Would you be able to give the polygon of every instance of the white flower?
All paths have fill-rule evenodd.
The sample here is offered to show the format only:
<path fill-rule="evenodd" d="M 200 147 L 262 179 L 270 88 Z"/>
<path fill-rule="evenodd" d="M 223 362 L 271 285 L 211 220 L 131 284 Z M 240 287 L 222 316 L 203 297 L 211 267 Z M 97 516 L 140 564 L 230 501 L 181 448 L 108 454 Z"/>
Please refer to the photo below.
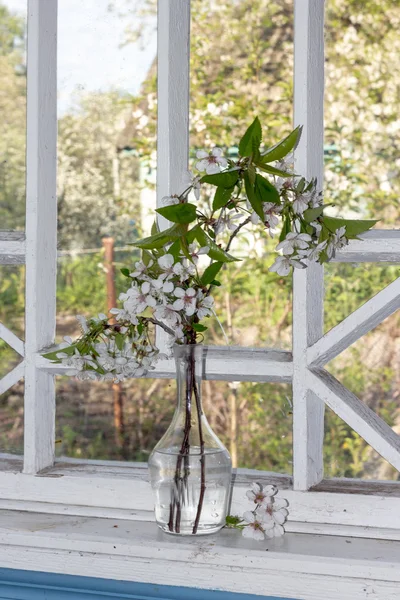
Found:
<path fill-rule="evenodd" d="M 305 253 L 305 257 L 308 261 L 313 262 L 318 261 L 319 258 L 321 253 L 325 248 L 327 244 L 327 241 L 325 240 L 313 248 L 311 246 L 308 251 L 304 251 Z"/>
<path fill-rule="evenodd" d="M 346 231 L 346 227 L 344 226 L 338 229 L 337 229 L 334 235 L 329 242 L 327 248 L 327 255 L 330 260 L 335 254 L 336 250 L 342 248 L 348 244 L 348 240 L 345 235 Z"/>
<path fill-rule="evenodd" d="M 284 255 L 288 255 L 293 254 L 296 249 L 304 249 L 308 248 L 309 244 L 312 240 L 311 235 L 302 233 L 298 234 L 293 232 L 289 232 L 284 240 L 277 245 L 276 250 L 282 250 Z"/>
<path fill-rule="evenodd" d="M 197 315 L 200 320 L 206 317 L 212 315 L 213 311 L 214 300 L 212 296 L 205 296 L 203 292 L 199 289 L 197 296 Z"/>
<path fill-rule="evenodd" d="M 263 487 L 259 483 L 255 482 L 251 486 L 251 490 L 246 491 L 246 495 L 248 499 L 256 504 L 262 504 L 265 500 L 265 499 L 270 497 L 275 491 L 276 486 L 270 485 Z"/>
<path fill-rule="evenodd" d="M 278 256 L 275 261 L 275 263 L 268 270 L 272 272 L 277 272 L 278 275 L 284 276 L 288 275 L 292 266 L 296 268 L 302 269 L 306 267 L 306 265 L 300 261 L 300 257 L 296 256 L 292 257 L 286 256 Z"/>
<path fill-rule="evenodd" d="M 190 243 L 188 247 L 188 252 L 191 257 L 194 264 L 197 264 L 199 260 L 199 256 L 208 254 L 209 250 L 210 250 L 209 246 L 199 247 L 198 247 L 196 243 Z"/>
<path fill-rule="evenodd" d="M 265 538 L 266 531 L 269 527 L 273 528 L 273 524 L 269 526 L 268 523 L 266 526 L 252 511 L 246 511 L 243 515 L 243 520 L 248 524 L 243 528 L 242 533 L 243 537 L 247 538 L 251 538 L 262 542 Z"/>
<path fill-rule="evenodd" d="M 159 266 L 163 272 L 159 278 L 164 279 L 169 279 L 174 276 L 174 258 L 172 254 L 166 254 L 157 260 Z"/>
<path fill-rule="evenodd" d="M 137 325 L 138 321 L 135 315 L 131 313 L 124 309 L 113 308 L 109 311 L 113 316 L 114 314 L 115 318 L 118 322 L 121 321 L 130 321 L 132 324 Z"/>
<path fill-rule="evenodd" d="M 282 536 L 285 532 L 283 525 L 287 519 L 288 513 L 287 507 L 288 503 L 286 499 L 274 497 L 278 490 L 275 486 L 271 486 L 275 488 L 273 494 L 264 500 L 261 507 L 257 509 L 256 516 L 260 521 L 265 529 L 265 535 L 268 537 L 277 537 Z"/>
<path fill-rule="evenodd" d="M 282 171 L 288 172 L 292 172 L 294 167 L 294 156 L 293 152 L 291 152 L 285 157 L 279 161 L 277 162 L 276 167 Z"/>
<path fill-rule="evenodd" d="M 184 337 L 184 332 L 182 326 L 177 326 L 176 328 L 175 326 L 174 332 L 175 340 L 180 341 L 182 341 Z"/>
<path fill-rule="evenodd" d="M 143 261 L 139 261 L 135 263 L 135 270 L 131 273 L 130 274 L 131 277 L 139 278 L 143 278 L 143 275 L 145 275 L 149 267 L 153 266 L 153 262 L 151 259 L 148 264 L 149 265 L 145 265 Z"/>
<path fill-rule="evenodd" d="M 136 286 L 132 286 L 125 294 L 122 294 L 118 297 L 123 301 L 124 309 L 130 313 L 136 315 L 141 313 L 148 307 L 154 308 L 157 303 L 153 295 L 153 291 L 149 282 L 145 281 L 140 287 Z"/>
<path fill-rule="evenodd" d="M 230 212 L 220 216 L 215 227 L 215 234 L 217 235 L 222 232 L 227 228 L 228 230 L 234 232 L 237 227 L 238 223 L 235 223 L 236 220 L 241 218 L 243 215 L 234 211 L 230 211 Z"/>
<path fill-rule="evenodd" d="M 221 168 L 226 168 L 228 164 L 226 159 L 222 155 L 223 153 L 221 149 L 215 146 L 210 153 L 203 150 L 199 150 L 196 154 L 196 156 L 199 160 L 196 164 L 196 168 L 201 172 L 206 171 L 207 174 L 212 174 L 219 173 Z"/>
<path fill-rule="evenodd" d="M 188 170 L 184 178 L 184 184 L 186 187 L 193 186 L 193 191 L 195 196 L 198 201 L 200 197 L 200 190 L 201 186 L 200 181 L 201 177 L 199 176 L 194 176 L 192 172 Z"/>
<path fill-rule="evenodd" d="M 301 215 L 305 212 L 304 211 L 308 209 L 308 204 L 310 199 L 308 194 L 304 194 L 297 197 L 295 201 L 293 203 L 293 209 L 296 214 Z"/>
<path fill-rule="evenodd" d="M 181 288 L 176 288 L 174 291 L 174 295 L 178 298 L 173 304 L 174 309 L 178 311 L 184 310 L 187 316 L 192 316 L 196 311 L 196 292 L 193 288 L 189 288 L 185 290 Z"/>
<path fill-rule="evenodd" d="M 179 198 L 176 196 L 163 196 L 161 200 L 161 206 L 164 207 L 172 205 L 175 205 L 179 203 Z"/>
<path fill-rule="evenodd" d="M 174 274 L 178 276 L 180 280 L 181 283 L 185 281 L 191 277 L 195 272 L 195 268 L 193 264 L 186 260 L 183 260 L 182 263 L 176 263 L 173 268 L 173 270 Z"/>
<path fill-rule="evenodd" d="M 155 309 L 154 314 L 155 318 L 159 320 L 164 321 L 168 326 L 175 327 L 176 325 L 181 323 L 181 318 L 177 311 L 178 309 L 174 308 L 171 304 L 166 303 L 161 305 L 160 305 Z"/>
<path fill-rule="evenodd" d="M 318 221 L 314 221 L 309 224 L 315 229 L 315 231 L 318 238 L 322 230 L 322 226 Z"/>
<path fill-rule="evenodd" d="M 89 330 L 87 323 L 87 321 L 85 317 L 81 315 L 76 315 L 76 319 L 77 319 L 81 327 L 83 333 L 87 333 Z"/>

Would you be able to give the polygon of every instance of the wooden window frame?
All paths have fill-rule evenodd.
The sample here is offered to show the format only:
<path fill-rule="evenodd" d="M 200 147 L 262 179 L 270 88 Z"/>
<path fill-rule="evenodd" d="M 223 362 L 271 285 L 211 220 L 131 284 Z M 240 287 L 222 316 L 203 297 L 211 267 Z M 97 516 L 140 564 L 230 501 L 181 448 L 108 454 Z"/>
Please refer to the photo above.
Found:
<path fill-rule="evenodd" d="M 2 456 L 0 462 L 0 508 L 152 521 L 152 497 L 145 464 L 54 459 L 55 415 L 55 375 L 66 372 L 62 366 L 52 364 L 41 356 L 41 351 L 54 343 L 57 247 L 56 243 L 57 49 L 57 0 L 28 0 L 27 153 L 27 215 L 25 232 L 0 232 L 0 264 L 26 264 L 26 338 L 24 343 L 0 323 L 0 336 L 23 357 L 23 362 L 0 381 L 0 393 L 24 377 L 25 383 L 24 458 Z M 271 349 L 212 347 L 206 351 L 205 378 L 231 381 L 292 382 L 294 399 L 294 478 L 269 473 L 238 469 L 234 477 L 232 512 L 238 512 L 246 507 L 244 491 L 252 480 L 275 482 L 289 500 L 291 508 L 287 531 L 349 535 L 400 540 L 400 485 L 396 482 L 373 482 L 354 480 L 323 480 L 323 428 L 325 403 L 331 408 L 389 462 L 400 470 L 400 437 L 379 417 L 322 368 L 325 364 L 400 307 L 400 279 L 396 280 L 327 333 L 323 335 L 323 267 L 315 265 L 303 271 L 295 270 L 293 300 L 293 353 Z M 158 53 L 158 151 L 157 200 L 180 189 L 188 164 L 190 3 L 186 0 L 159 0 Z M 295 0 L 294 122 L 305 127 L 295 158 L 299 171 L 323 181 L 324 2 L 320 0 Z M 335 262 L 400 262 L 400 230 L 372 230 L 337 253 Z M 151 378 L 174 377 L 173 361 L 163 361 Z"/>

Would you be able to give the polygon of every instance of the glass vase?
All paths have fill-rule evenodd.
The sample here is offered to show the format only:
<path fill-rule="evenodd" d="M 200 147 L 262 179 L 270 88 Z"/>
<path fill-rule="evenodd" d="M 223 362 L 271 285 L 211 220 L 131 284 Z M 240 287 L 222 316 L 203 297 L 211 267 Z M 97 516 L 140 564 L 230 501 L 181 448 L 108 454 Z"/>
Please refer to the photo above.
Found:
<path fill-rule="evenodd" d="M 201 397 L 201 384 L 203 376 L 203 359 L 204 345 L 175 345 L 174 350 L 176 366 L 177 390 L 177 406 L 170 426 L 151 454 L 149 460 L 150 479 L 155 495 L 155 516 L 158 526 L 164 531 L 172 534 L 189 535 L 213 534 L 225 525 L 230 490 L 232 465 L 229 453 L 212 430 L 203 412 Z"/>

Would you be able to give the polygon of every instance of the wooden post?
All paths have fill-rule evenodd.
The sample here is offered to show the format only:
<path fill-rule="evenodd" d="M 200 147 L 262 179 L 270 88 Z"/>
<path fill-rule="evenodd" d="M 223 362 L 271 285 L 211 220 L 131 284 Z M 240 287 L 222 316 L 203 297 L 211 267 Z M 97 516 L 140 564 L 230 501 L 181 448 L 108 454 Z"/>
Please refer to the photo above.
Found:
<path fill-rule="evenodd" d="M 54 463 L 55 423 L 55 383 L 53 374 L 37 369 L 34 356 L 54 343 L 56 318 L 57 205 L 56 182 L 57 147 L 57 1 L 28 0 L 27 70 L 27 136 L 26 159 L 26 258 L 25 371 L 24 440 L 24 473 L 35 474 Z"/>
<path fill-rule="evenodd" d="M 127 458 L 127 440 L 125 435 L 124 410 L 124 395 L 121 383 L 112 383 L 113 397 L 113 407 L 115 434 L 115 439 L 117 447 L 121 450 L 123 458 Z M 106 270 L 107 300 L 107 310 L 116 307 L 116 293 L 115 282 L 114 259 L 114 238 L 110 237 L 104 237 L 102 241 L 105 253 L 104 264 Z M 113 317 L 110 322 L 116 322 Z"/>
<path fill-rule="evenodd" d="M 293 280 L 293 422 L 294 489 L 306 490 L 319 482 L 323 476 L 324 403 L 307 385 L 307 348 L 323 336 L 323 267 L 316 263 L 303 270 L 294 269 Z M 303 125 L 303 134 L 295 155 L 295 171 L 303 174 L 309 179 L 316 176 L 318 183 L 318 189 L 322 190 L 323 180 L 323 134 L 324 56 L 324 2 L 320 0 L 295 0 L 294 75 L 294 126 Z"/>

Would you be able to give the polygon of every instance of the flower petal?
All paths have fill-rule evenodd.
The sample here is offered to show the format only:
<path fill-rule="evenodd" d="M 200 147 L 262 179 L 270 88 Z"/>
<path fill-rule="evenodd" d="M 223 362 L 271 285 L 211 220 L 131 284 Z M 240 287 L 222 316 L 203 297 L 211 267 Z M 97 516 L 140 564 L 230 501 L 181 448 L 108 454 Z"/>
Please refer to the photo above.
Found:
<path fill-rule="evenodd" d="M 207 162 L 206 173 L 210 175 L 213 174 L 219 173 L 220 172 L 220 168 L 218 164 L 214 163 L 211 163 Z"/>
<path fill-rule="evenodd" d="M 248 523 L 254 523 L 256 519 L 254 514 L 250 511 L 246 511 L 243 515 L 243 519 Z"/>
<path fill-rule="evenodd" d="M 221 157 L 223 155 L 223 151 L 222 149 L 218 147 L 214 147 L 211 152 L 211 155 L 215 157 Z"/>

